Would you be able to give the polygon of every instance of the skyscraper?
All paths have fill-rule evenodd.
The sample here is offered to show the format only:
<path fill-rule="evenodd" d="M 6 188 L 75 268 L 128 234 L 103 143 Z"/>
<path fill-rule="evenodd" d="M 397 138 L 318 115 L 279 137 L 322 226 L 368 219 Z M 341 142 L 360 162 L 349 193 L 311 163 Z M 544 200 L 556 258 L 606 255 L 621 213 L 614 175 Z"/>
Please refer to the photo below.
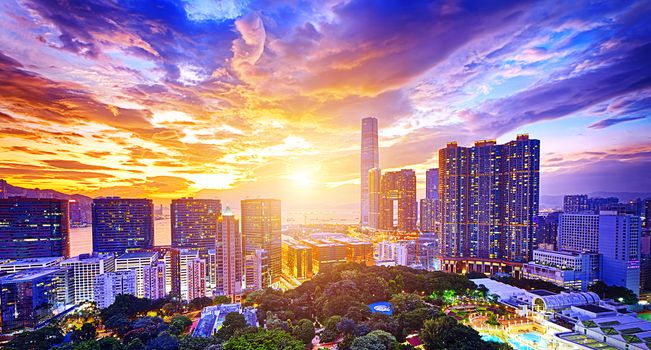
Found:
<path fill-rule="evenodd" d="M 639 296 L 640 290 L 640 259 L 641 221 L 638 216 L 627 214 L 619 214 L 615 212 L 602 211 L 599 216 L 599 228 L 598 251 L 601 256 L 601 280 L 608 285 L 622 286 L 632 290 L 635 294 Z"/>
<path fill-rule="evenodd" d="M 219 218 L 218 223 L 218 232 L 215 245 L 215 281 L 217 294 L 229 296 L 234 302 L 239 301 L 242 291 L 243 263 L 243 258 L 242 237 L 239 230 L 239 223 L 233 214 L 231 210 L 227 207 Z"/>
<path fill-rule="evenodd" d="M 439 179 L 439 173 L 438 168 L 431 168 L 426 171 L 426 199 L 438 199 L 439 197 L 438 193 Z"/>
<path fill-rule="evenodd" d="M 558 249 L 563 251 L 582 252 L 597 252 L 599 244 L 599 229 L 600 215 L 589 213 L 575 213 L 571 214 L 561 214 L 559 218 L 558 231 Z"/>
<path fill-rule="evenodd" d="M 93 289 L 94 289 L 94 300 L 98 308 L 106 308 L 113 304 L 117 295 L 122 294 L 136 295 L 136 274 L 135 270 L 123 270 L 125 271 L 107 272 L 100 274 L 96 277 Z"/>
<path fill-rule="evenodd" d="M 245 286 L 247 290 L 258 290 L 270 285 L 271 281 L 269 273 L 269 259 L 268 252 L 263 249 L 256 249 L 245 256 L 244 266 L 245 272 Z"/>
<path fill-rule="evenodd" d="M 563 213 L 580 213 L 584 212 L 588 210 L 588 195 L 565 195 L 564 200 Z"/>
<path fill-rule="evenodd" d="M 80 304 L 86 301 L 94 301 L 94 289 L 96 277 L 102 273 L 114 271 L 115 263 L 113 254 L 83 254 L 78 256 L 67 259 L 61 262 L 61 267 L 69 267 L 73 269 L 74 279 L 74 303 Z"/>
<path fill-rule="evenodd" d="M 439 192 L 441 220 L 441 250 L 445 257 L 479 261 L 478 268 L 482 259 L 495 259 L 518 263 L 522 263 L 531 259 L 535 235 L 535 226 L 534 219 L 538 214 L 540 141 L 529 139 L 528 135 L 518 135 L 516 140 L 498 146 L 495 140 L 477 141 L 473 147 L 459 147 L 456 142 L 448 143 L 447 147 L 439 151 Z"/>
<path fill-rule="evenodd" d="M 106 252 L 116 254 L 125 253 L 127 249 L 152 247 L 154 243 L 154 229 L 153 202 L 149 199 L 128 199 L 116 197 L 94 198 L 92 206 L 92 213 L 93 223 L 92 227 L 93 239 L 93 252 Z"/>
<path fill-rule="evenodd" d="M 424 198 L 420 200 L 420 232 L 435 232 L 436 222 L 436 215 L 438 208 L 438 200 L 436 199 Z"/>
<path fill-rule="evenodd" d="M 199 258 L 195 258 L 187 262 L 187 268 L 188 300 L 193 300 L 193 299 L 206 296 L 206 260 Z"/>
<path fill-rule="evenodd" d="M 360 222 L 362 226 L 368 226 L 369 222 L 369 215 L 370 211 L 369 204 L 369 191 L 368 182 L 369 170 L 375 168 L 379 168 L 378 127 L 378 122 L 376 118 L 370 117 L 362 119 L 361 148 L 361 164 L 360 169 L 361 191 L 361 199 Z"/>
<path fill-rule="evenodd" d="M 0 199 L 0 259 L 19 259 L 61 256 L 68 257 L 70 253 L 68 211 L 68 200 L 50 199 L 16 198 Z"/>
<path fill-rule="evenodd" d="M 408 169 L 403 169 L 396 172 L 386 172 L 381 176 L 380 187 L 380 213 L 379 228 L 383 230 L 396 230 L 404 232 L 412 232 L 417 230 L 417 221 L 416 178 L 415 171 Z M 394 212 L 394 201 L 397 202 L 397 213 Z M 397 219 L 397 225 L 394 225 L 394 219 Z"/>
<path fill-rule="evenodd" d="M 263 249 L 267 251 L 269 259 L 269 273 L 272 283 L 279 281 L 282 271 L 281 208 L 281 201 L 276 199 L 249 199 L 241 201 L 241 210 L 242 230 L 244 242 L 244 249 L 246 256 L 258 249 Z M 263 287 L 267 286 L 263 282 Z"/>
<path fill-rule="evenodd" d="M 380 192 L 381 170 L 378 168 L 371 168 L 368 173 L 368 181 L 369 203 L 369 219 L 368 226 L 374 229 L 378 229 L 380 224 L 380 200 L 381 196 Z"/>
<path fill-rule="evenodd" d="M 180 248 L 201 249 L 213 249 L 215 246 L 215 240 L 217 229 L 217 219 L 219 216 L 222 208 L 220 200 L 214 199 L 203 199 L 184 198 L 171 201 L 171 224 L 172 246 Z"/>

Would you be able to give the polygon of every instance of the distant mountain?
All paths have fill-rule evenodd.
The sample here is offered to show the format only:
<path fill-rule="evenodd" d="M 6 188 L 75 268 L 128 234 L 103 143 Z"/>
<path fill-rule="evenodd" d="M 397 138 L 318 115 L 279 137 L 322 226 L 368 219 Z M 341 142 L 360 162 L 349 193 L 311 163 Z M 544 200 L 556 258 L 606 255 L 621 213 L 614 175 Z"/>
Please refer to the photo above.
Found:
<path fill-rule="evenodd" d="M 0 198 L 20 197 L 35 198 L 49 198 L 75 200 L 70 203 L 70 221 L 71 225 L 81 225 L 90 223 L 92 221 L 91 216 L 91 212 L 92 198 L 87 196 L 77 194 L 71 195 L 49 189 L 42 189 L 36 188 L 32 189 L 15 186 L 8 183 L 4 180 L 0 178 Z"/>

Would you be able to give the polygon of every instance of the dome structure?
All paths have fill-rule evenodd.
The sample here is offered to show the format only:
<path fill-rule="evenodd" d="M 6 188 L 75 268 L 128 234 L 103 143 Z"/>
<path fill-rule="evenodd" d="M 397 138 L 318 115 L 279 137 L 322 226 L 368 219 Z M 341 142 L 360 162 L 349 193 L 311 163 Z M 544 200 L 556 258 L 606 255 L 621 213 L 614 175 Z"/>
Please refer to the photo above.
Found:
<path fill-rule="evenodd" d="M 574 293 L 564 293 L 551 295 L 537 296 L 534 297 L 531 302 L 533 308 L 540 311 L 549 309 L 552 310 L 564 309 L 573 306 L 579 306 L 593 304 L 598 304 L 600 300 L 599 296 L 593 292 L 578 292 Z"/>

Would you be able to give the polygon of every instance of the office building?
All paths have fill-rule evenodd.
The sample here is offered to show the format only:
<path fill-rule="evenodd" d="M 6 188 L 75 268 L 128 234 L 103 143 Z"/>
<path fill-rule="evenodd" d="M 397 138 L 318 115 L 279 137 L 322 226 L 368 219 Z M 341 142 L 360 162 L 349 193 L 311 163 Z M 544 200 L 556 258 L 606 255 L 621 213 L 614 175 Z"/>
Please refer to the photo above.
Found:
<path fill-rule="evenodd" d="M 312 266 L 313 274 L 316 274 L 329 268 L 337 264 L 343 263 L 347 263 L 347 246 L 341 243 L 318 240 L 306 239 L 299 241 L 312 249 L 312 260 L 313 258 Z"/>
<path fill-rule="evenodd" d="M 600 214 L 584 213 L 582 214 L 561 214 L 559 218 L 558 233 L 558 246 L 559 250 L 578 252 L 598 252 L 599 228 Z"/>
<path fill-rule="evenodd" d="M 640 288 L 640 252 L 641 230 L 641 219 L 637 216 L 626 214 L 620 214 L 613 212 L 602 211 L 599 216 L 599 226 L 598 251 L 601 256 L 601 280 L 608 285 L 612 285 L 625 287 L 631 290 L 639 296 Z"/>
<path fill-rule="evenodd" d="M 208 294 L 212 293 L 216 295 L 216 290 L 217 286 L 216 283 L 217 276 L 216 278 L 217 272 L 217 254 L 215 249 L 210 249 L 207 251 L 206 262 L 207 266 L 207 270 L 206 289 Z"/>
<path fill-rule="evenodd" d="M 60 280 L 61 272 L 59 268 L 44 268 L 20 271 L 0 278 L 0 312 L 0 331 L 5 334 L 34 329 L 38 326 L 46 323 L 54 317 L 74 307 L 74 305 L 62 304 L 59 298 L 62 281 Z"/>
<path fill-rule="evenodd" d="M 282 256 L 281 252 L 282 248 L 281 231 L 281 201 L 274 199 L 249 199 L 241 201 L 242 223 L 242 232 L 245 246 L 244 251 L 247 256 L 258 249 L 262 249 L 266 250 L 269 257 L 269 272 L 262 273 L 271 277 L 271 283 L 275 283 L 279 281 L 282 273 Z"/>
<path fill-rule="evenodd" d="M 564 198 L 563 213 L 582 213 L 588 211 L 588 195 L 565 195 Z"/>
<path fill-rule="evenodd" d="M 216 259 L 215 264 L 216 294 L 229 296 L 234 302 L 239 301 L 242 293 L 243 261 L 243 255 L 242 236 L 239 230 L 239 223 L 233 214 L 231 210 L 227 207 L 219 218 L 217 225 L 218 228 L 215 246 Z"/>
<path fill-rule="evenodd" d="M 167 292 L 166 283 L 166 266 L 164 262 L 159 261 L 143 267 L 143 294 L 144 298 L 155 300 L 156 299 L 164 298 Z"/>
<path fill-rule="evenodd" d="M 265 288 L 271 284 L 271 277 L 269 274 L 269 256 L 266 250 L 262 249 L 257 249 L 246 255 L 244 264 L 245 274 L 245 288 L 248 290 L 257 290 Z"/>
<path fill-rule="evenodd" d="M 136 295 L 136 274 L 135 270 L 126 270 L 122 271 L 108 272 L 100 274 L 96 277 L 93 289 L 94 291 L 94 300 L 98 308 L 103 309 L 108 307 L 114 303 L 117 295 L 122 294 Z"/>
<path fill-rule="evenodd" d="M 202 249 L 214 249 L 217 230 L 217 220 L 220 215 L 222 208 L 220 200 L 214 199 L 205 199 L 183 198 L 172 200 L 170 208 L 171 210 L 171 224 L 172 246 L 179 248 Z"/>
<path fill-rule="evenodd" d="M 206 260 L 199 258 L 195 258 L 188 261 L 187 266 L 187 276 L 188 296 L 187 300 L 193 300 L 193 299 L 206 296 Z"/>
<path fill-rule="evenodd" d="M 439 172 L 438 168 L 431 168 L 426 171 L 426 183 L 425 181 L 426 189 L 426 199 L 438 199 L 439 197 L 438 191 L 439 183 Z"/>
<path fill-rule="evenodd" d="M 68 267 L 72 268 L 74 275 L 74 303 L 80 304 L 86 301 L 94 301 L 94 286 L 97 275 L 107 272 L 114 272 L 115 264 L 114 258 L 112 254 L 84 254 L 67 259 L 61 262 L 61 267 Z"/>
<path fill-rule="evenodd" d="M 20 259 L 13 261 L 9 261 L 0 265 L 0 273 L 14 273 L 19 271 L 52 267 L 57 267 L 64 258 L 62 257 L 44 257 L 42 258 L 38 258 Z"/>
<path fill-rule="evenodd" d="M 641 250 L 640 259 L 640 286 L 641 290 L 646 291 L 651 291 L 651 231 L 645 231 L 642 235 L 640 245 L 640 252 Z"/>
<path fill-rule="evenodd" d="M 537 279 L 552 283 L 565 288 L 587 292 L 589 286 L 599 280 L 600 262 L 598 253 L 582 253 L 563 251 L 534 250 L 533 255 L 533 260 L 525 264 L 523 268 L 523 278 Z"/>
<path fill-rule="evenodd" d="M 438 199 L 431 199 L 425 198 L 420 200 L 420 232 L 436 232 L 436 215 L 438 208 Z"/>
<path fill-rule="evenodd" d="M 139 297 L 144 297 L 143 276 L 143 268 L 151 265 L 158 261 L 158 252 L 130 252 L 121 255 L 115 259 L 115 271 L 135 270 L 136 276 L 136 282 L 137 286 L 135 295 Z"/>
<path fill-rule="evenodd" d="M 94 198 L 92 206 L 92 214 L 93 252 L 112 253 L 117 255 L 125 253 L 127 249 L 144 248 L 151 248 L 154 244 L 154 229 L 153 202 L 149 199 L 129 199 L 116 197 Z"/>
<path fill-rule="evenodd" d="M 308 246 L 288 237 L 283 237 L 283 243 L 282 247 L 283 257 L 283 274 L 288 277 L 301 281 L 309 279 L 313 277 L 312 258 L 312 249 Z"/>
<path fill-rule="evenodd" d="M 536 236 L 534 219 L 538 216 L 539 196 L 540 141 L 529 138 L 526 134 L 517 136 L 516 140 L 500 145 L 494 140 L 477 141 L 473 147 L 459 147 L 456 142 L 448 143 L 446 148 L 439 150 L 439 197 L 441 229 L 440 244 L 443 255 L 447 262 L 444 267 L 451 272 L 459 272 L 467 268 L 471 271 L 477 267 L 498 265 L 501 272 L 510 272 L 531 259 Z"/>
<path fill-rule="evenodd" d="M 368 173 L 368 186 L 369 200 L 368 204 L 369 208 L 369 218 L 368 227 L 374 229 L 378 229 L 380 226 L 380 200 L 381 196 L 380 192 L 381 170 L 378 168 L 371 168 Z"/>
<path fill-rule="evenodd" d="M 23 198 L 16 198 L 0 199 L 0 259 L 19 259 L 61 256 L 68 257 L 70 252 L 69 233 L 69 213 L 68 200 Z"/>
<path fill-rule="evenodd" d="M 361 187 L 360 201 L 361 205 L 360 212 L 360 223 L 363 227 L 369 225 L 369 215 L 370 211 L 369 202 L 369 191 L 368 182 L 369 170 L 375 168 L 379 168 L 378 126 L 377 118 L 370 117 L 362 119 L 361 148 L 360 177 L 361 182 L 360 189 Z"/>
<path fill-rule="evenodd" d="M 346 247 L 346 261 L 349 262 L 363 264 L 367 266 L 374 266 L 374 252 L 373 243 L 370 241 L 365 241 L 345 235 L 341 235 L 327 239 L 321 240 L 323 242 L 328 242 L 342 244 Z"/>
<path fill-rule="evenodd" d="M 414 171 L 409 169 L 404 169 L 394 172 L 387 172 L 382 174 L 380 184 L 380 208 L 379 229 L 390 231 L 413 232 L 417 231 L 417 210 L 416 187 L 416 176 Z M 394 209 L 394 203 L 396 204 Z"/>
<path fill-rule="evenodd" d="M 608 207 L 614 205 L 618 205 L 620 200 L 616 197 L 608 197 L 604 198 L 598 197 L 588 197 L 588 210 L 594 213 L 598 213 L 602 210 L 604 210 Z"/>
<path fill-rule="evenodd" d="M 559 223 L 562 212 L 558 211 L 548 213 L 539 215 L 536 219 L 537 231 L 537 239 L 536 237 L 537 248 L 542 249 L 541 246 L 551 247 L 552 248 L 547 250 L 554 250 L 558 248 L 557 241 Z"/>

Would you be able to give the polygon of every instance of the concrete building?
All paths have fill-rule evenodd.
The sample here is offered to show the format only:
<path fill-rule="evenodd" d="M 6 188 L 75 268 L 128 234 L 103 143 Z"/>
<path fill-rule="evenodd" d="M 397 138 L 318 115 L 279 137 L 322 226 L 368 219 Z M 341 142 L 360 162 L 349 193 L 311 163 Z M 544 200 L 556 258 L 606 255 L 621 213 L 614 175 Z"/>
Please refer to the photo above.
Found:
<path fill-rule="evenodd" d="M 362 119 L 360 175 L 360 204 L 360 223 L 362 227 L 368 226 L 370 222 L 369 216 L 370 212 L 369 198 L 369 170 L 379 167 L 378 125 L 378 119 L 371 117 Z"/>
<path fill-rule="evenodd" d="M 166 294 L 172 294 L 177 296 L 181 296 L 181 265 L 180 258 L 182 249 L 169 246 L 154 246 L 156 247 L 130 250 L 133 252 L 154 252 L 158 253 L 158 260 L 165 262 L 165 282 Z"/>
<path fill-rule="evenodd" d="M 103 309 L 108 307 L 113 304 L 117 295 L 122 294 L 136 295 L 136 275 L 135 270 L 126 270 L 122 271 L 108 272 L 100 274 L 96 277 L 93 289 L 94 291 L 94 300 L 98 308 Z"/>
<path fill-rule="evenodd" d="M 599 216 L 599 230 L 598 251 L 601 256 L 601 279 L 605 284 L 625 287 L 631 290 L 639 296 L 640 288 L 640 253 L 641 221 L 638 216 L 627 214 L 619 214 L 616 212 L 604 212 L 603 210 Z"/>
<path fill-rule="evenodd" d="M 189 301 L 188 286 L 189 277 L 188 276 L 189 266 L 190 262 L 196 259 L 199 259 L 199 251 L 195 250 L 184 249 L 180 251 L 180 258 L 179 256 L 180 264 L 179 282 L 180 286 L 180 296 L 182 300 Z"/>
<path fill-rule="evenodd" d="M 302 244 L 295 240 L 289 237 L 283 237 L 283 274 L 288 277 L 301 281 L 311 279 L 313 275 L 313 267 L 312 250 L 309 246 Z"/>
<path fill-rule="evenodd" d="M 246 255 L 244 264 L 245 272 L 245 288 L 248 290 L 258 290 L 270 285 L 271 281 L 268 271 L 269 257 L 267 251 L 263 249 L 257 249 Z"/>
<path fill-rule="evenodd" d="M 217 232 L 217 220 L 221 213 L 222 207 L 220 200 L 216 199 L 205 199 L 183 198 L 172 200 L 170 208 L 171 210 L 171 224 L 172 246 L 179 248 L 202 249 L 215 249 L 215 239 Z"/>
<path fill-rule="evenodd" d="M 59 256 L 57 257 L 50 257 L 34 258 L 20 259 L 13 261 L 9 261 L 5 263 L 0 265 L 0 273 L 14 273 L 20 271 L 32 269 L 46 268 L 51 267 L 55 267 L 59 266 L 60 262 L 64 260 L 65 257 Z"/>
<path fill-rule="evenodd" d="M 281 201 L 276 199 L 248 199 L 241 201 L 241 210 L 242 230 L 245 255 L 248 255 L 259 249 L 263 249 L 267 251 L 269 258 L 269 271 L 262 272 L 270 276 L 271 284 L 279 281 L 282 273 L 282 269 L 281 208 Z M 263 288 L 267 286 L 266 283 Z"/>
<path fill-rule="evenodd" d="M 143 294 L 144 298 L 152 299 L 153 300 L 163 298 L 167 295 L 166 280 L 166 267 L 164 262 L 159 261 L 143 267 Z"/>
<path fill-rule="evenodd" d="M 310 247 L 312 250 L 312 265 L 313 273 L 315 274 L 337 264 L 344 263 L 347 261 L 347 249 L 345 244 L 333 242 L 326 242 L 318 240 L 304 239 L 299 242 Z"/>
<path fill-rule="evenodd" d="M 581 253 L 565 251 L 556 251 L 534 250 L 533 260 L 523 266 L 523 278 L 537 279 L 552 283 L 565 288 L 582 291 L 587 291 L 589 286 L 599 280 L 600 263 L 599 258 L 599 254 L 593 253 Z"/>
<path fill-rule="evenodd" d="M 158 261 L 158 252 L 130 252 L 120 255 L 115 261 L 115 271 L 135 270 L 136 276 L 136 281 L 137 287 L 136 292 L 136 296 L 140 297 L 144 297 L 143 276 L 143 270 L 144 268 L 153 264 Z"/>
<path fill-rule="evenodd" d="M 420 200 L 420 232 L 437 232 L 438 230 L 436 229 L 437 223 L 438 199 L 431 199 L 425 198 Z"/>
<path fill-rule="evenodd" d="M 61 262 L 61 267 L 68 267 L 72 268 L 74 276 L 74 303 L 80 304 L 86 301 L 94 301 L 94 287 L 97 275 L 108 272 L 113 272 L 115 268 L 115 260 L 113 254 L 83 254 L 78 256 L 67 259 Z"/>
<path fill-rule="evenodd" d="M 563 213 L 583 213 L 588 211 L 588 196 L 584 194 L 585 195 L 565 195 L 564 198 Z"/>
<path fill-rule="evenodd" d="M 239 230 L 239 222 L 228 206 L 219 218 L 217 225 L 218 228 L 215 246 L 215 283 L 217 295 L 225 295 L 230 297 L 233 302 L 239 301 L 242 294 L 243 262 L 243 255 L 242 236 Z"/>
<path fill-rule="evenodd" d="M 151 199 L 131 199 L 115 197 L 93 199 L 92 212 L 93 252 L 112 253 L 117 255 L 125 253 L 127 249 L 146 248 L 154 247 L 154 226 L 153 203 Z"/>
<path fill-rule="evenodd" d="M 368 173 L 368 192 L 369 198 L 368 202 L 369 210 L 369 218 L 368 227 L 374 229 L 378 229 L 380 226 L 380 205 L 381 195 L 380 191 L 381 171 L 379 168 L 371 168 Z"/>
<path fill-rule="evenodd" d="M 42 199 L 15 197 L 17 198 L 0 199 L 0 259 L 22 259 L 61 256 L 68 257 L 70 253 L 69 222 L 69 209 L 68 200 L 52 199 Z"/>
<path fill-rule="evenodd" d="M 600 219 L 599 214 L 587 213 L 579 214 L 561 214 L 559 218 L 558 233 L 558 244 L 559 250 L 579 252 L 597 252 L 599 239 L 599 223 Z"/>

